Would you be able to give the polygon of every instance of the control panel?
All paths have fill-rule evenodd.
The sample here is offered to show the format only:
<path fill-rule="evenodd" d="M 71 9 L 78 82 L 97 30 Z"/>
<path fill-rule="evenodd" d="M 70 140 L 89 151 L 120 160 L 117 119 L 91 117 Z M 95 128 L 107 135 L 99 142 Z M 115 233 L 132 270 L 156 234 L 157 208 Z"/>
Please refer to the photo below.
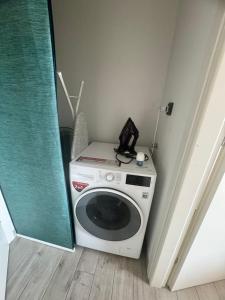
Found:
<path fill-rule="evenodd" d="M 114 183 L 119 184 L 121 182 L 122 178 L 122 177 L 121 173 L 116 172 L 104 171 L 99 171 L 98 178 L 99 181 L 102 181 L 108 183 L 106 182 L 110 183 Z"/>

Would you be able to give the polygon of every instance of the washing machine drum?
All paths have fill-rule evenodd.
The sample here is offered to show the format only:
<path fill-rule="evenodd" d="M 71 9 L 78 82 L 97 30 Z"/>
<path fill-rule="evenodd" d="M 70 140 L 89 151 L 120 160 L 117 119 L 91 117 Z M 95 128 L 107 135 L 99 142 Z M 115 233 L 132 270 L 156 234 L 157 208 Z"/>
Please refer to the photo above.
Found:
<path fill-rule="evenodd" d="M 104 188 L 99 188 L 97 189 L 89 190 L 80 196 L 75 207 L 75 213 L 78 220 L 82 227 L 91 234 L 101 239 L 112 241 L 122 241 L 130 238 L 140 230 L 142 223 L 142 214 L 140 209 L 132 198 L 116 190 Z"/>

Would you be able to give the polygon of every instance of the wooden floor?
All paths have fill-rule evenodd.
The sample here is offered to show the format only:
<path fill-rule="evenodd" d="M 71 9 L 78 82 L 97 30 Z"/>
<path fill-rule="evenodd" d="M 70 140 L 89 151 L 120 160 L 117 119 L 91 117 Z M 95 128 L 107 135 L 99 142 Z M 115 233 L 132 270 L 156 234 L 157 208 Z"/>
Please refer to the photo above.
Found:
<path fill-rule="evenodd" d="M 6 300 L 26 299 L 33 300 L 37 299 L 52 300 L 61 300 L 68 299 L 85 300 L 89 299 L 94 300 L 180 300 L 220 300 L 225 299 L 225 281 L 210 284 L 172 293 L 165 289 L 160 289 L 150 288 L 147 282 L 144 259 L 136 260 L 126 258 L 87 249 L 77 248 L 75 253 L 71 253 L 46 246 L 20 238 L 17 238 L 10 247 L 10 252 Z"/>

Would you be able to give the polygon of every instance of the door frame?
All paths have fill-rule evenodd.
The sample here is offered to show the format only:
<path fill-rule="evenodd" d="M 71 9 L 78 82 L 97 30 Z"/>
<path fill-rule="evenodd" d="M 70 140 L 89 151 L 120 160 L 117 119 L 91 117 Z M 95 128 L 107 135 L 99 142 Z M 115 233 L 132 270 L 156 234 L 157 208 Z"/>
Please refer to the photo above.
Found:
<path fill-rule="evenodd" d="M 198 103 L 193 121 L 191 125 L 184 153 L 182 159 L 177 181 L 173 193 L 173 204 L 169 210 L 163 232 L 160 238 L 160 242 L 158 248 L 159 255 L 153 259 L 153 263 L 148 269 L 148 274 L 151 286 L 160 288 L 166 286 L 168 280 L 194 213 L 198 205 L 219 150 L 223 141 L 224 135 L 220 133 L 223 131 L 225 110 L 224 103 L 224 98 L 219 95 L 225 95 L 225 86 L 224 82 L 225 74 L 225 15 L 223 12 L 223 17 L 221 22 L 213 52 L 210 59 L 209 64 L 201 94 Z"/>
<path fill-rule="evenodd" d="M 0 189 L 0 221 L 3 228 L 4 233 L 6 237 L 8 244 L 9 244 L 13 241 L 16 236 L 16 232 L 12 221 L 9 213 L 1 191 L 1 187 Z"/>
<path fill-rule="evenodd" d="M 1 242 L 0 240 L 1 245 L 0 245 L 2 253 L 1 254 L 1 263 L 4 265 L 1 265 L 0 274 L 0 280 L 1 278 L 0 287 L 0 299 L 4 299 L 5 298 L 5 294 L 7 275 L 8 260 L 9 246 L 10 242 L 16 237 L 16 233 L 5 203 L 2 193 L 0 188 L 0 232 L 1 236 L 0 237 Z"/>
<path fill-rule="evenodd" d="M 8 261 L 9 249 L 9 245 L 4 232 L 3 227 L 1 221 L 0 223 L 0 300 L 4 300 L 5 299 L 6 285 L 7 277 Z"/>

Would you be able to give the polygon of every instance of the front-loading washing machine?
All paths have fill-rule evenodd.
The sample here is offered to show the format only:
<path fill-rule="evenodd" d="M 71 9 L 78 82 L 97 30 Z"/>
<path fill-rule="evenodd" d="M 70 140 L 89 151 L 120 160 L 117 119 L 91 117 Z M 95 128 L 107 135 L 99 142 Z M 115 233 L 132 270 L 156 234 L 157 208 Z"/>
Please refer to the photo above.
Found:
<path fill-rule="evenodd" d="M 146 153 L 149 157 L 142 167 L 138 166 L 135 161 L 119 166 L 115 158 L 115 154 L 114 149 L 116 145 L 105 143 L 99 143 L 95 142 L 90 145 L 74 160 L 70 164 L 70 181 L 73 205 L 76 240 L 76 244 L 86 247 L 133 258 L 139 258 L 141 251 L 147 224 L 153 196 L 156 178 L 156 172 L 147 147 L 136 147 L 136 150 Z"/>

